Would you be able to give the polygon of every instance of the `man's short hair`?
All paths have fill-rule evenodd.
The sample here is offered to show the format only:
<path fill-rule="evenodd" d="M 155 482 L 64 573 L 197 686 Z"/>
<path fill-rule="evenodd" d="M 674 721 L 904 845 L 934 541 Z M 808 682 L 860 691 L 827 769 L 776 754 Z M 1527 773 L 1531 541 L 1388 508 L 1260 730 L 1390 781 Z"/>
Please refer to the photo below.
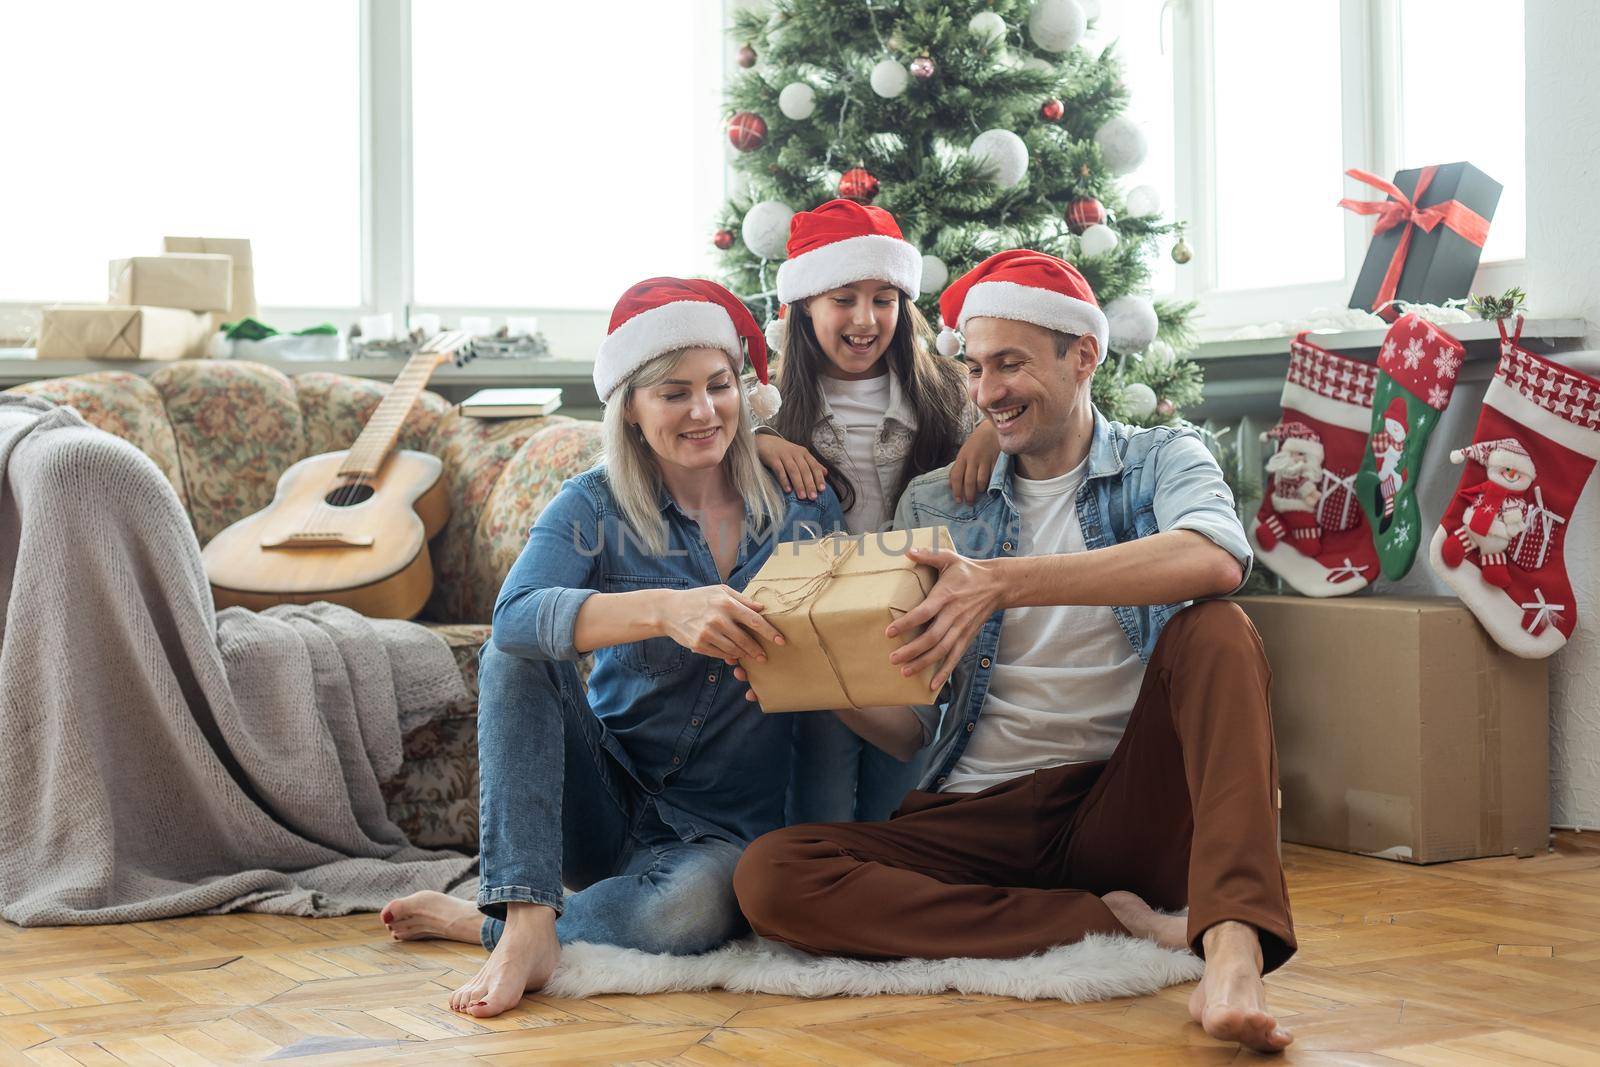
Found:
<path fill-rule="evenodd" d="M 1065 358 L 1073 345 L 1078 341 L 1081 335 L 1075 335 L 1055 330 L 1047 330 L 1051 337 L 1055 347 L 1055 354 L 1058 359 Z"/>

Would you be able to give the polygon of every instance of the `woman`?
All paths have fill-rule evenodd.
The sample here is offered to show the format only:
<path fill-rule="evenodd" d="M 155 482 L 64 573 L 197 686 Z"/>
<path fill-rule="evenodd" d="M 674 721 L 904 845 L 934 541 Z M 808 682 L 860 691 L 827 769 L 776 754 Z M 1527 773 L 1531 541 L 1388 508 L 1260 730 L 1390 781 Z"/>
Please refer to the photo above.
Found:
<path fill-rule="evenodd" d="M 765 715 L 749 704 L 729 665 L 740 658 L 762 659 L 761 641 L 783 642 L 742 589 L 777 544 L 837 528 L 842 518 L 831 491 L 806 502 L 782 494 L 757 457 L 739 377 L 746 347 L 762 388 L 767 388 L 765 344 L 754 321 L 738 299 L 716 283 L 657 277 L 635 285 L 619 301 L 595 365 L 596 390 L 606 403 L 604 463 L 567 483 L 536 524 L 497 601 L 492 638 L 480 653 L 481 882 L 476 905 L 433 892 L 391 902 L 382 916 L 396 938 L 444 937 L 483 944 L 492 954 L 476 977 L 453 994 L 451 1008 L 481 1017 L 499 1014 L 549 979 L 563 943 L 581 940 L 684 955 L 706 951 L 745 930 L 730 880 L 745 843 L 782 824 L 792 749 L 789 717 Z M 595 664 L 585 694 L 574 661 L 592 650 Z"/>

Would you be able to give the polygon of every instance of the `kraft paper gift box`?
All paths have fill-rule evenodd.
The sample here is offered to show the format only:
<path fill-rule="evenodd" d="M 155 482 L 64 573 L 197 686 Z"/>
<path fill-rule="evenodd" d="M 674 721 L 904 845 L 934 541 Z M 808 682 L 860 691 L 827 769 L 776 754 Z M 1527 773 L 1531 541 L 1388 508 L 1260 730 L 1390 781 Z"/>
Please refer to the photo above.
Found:
<path fill-rule="evenodd" d="M 108 304 L 114 305 L 176 308 L 205 312 L 228 310 L 232 289 L 232 259 L 222 254 L 170 254 L 157 256 L 140 256 L 114 260 L 110 262 Z"/>
<path fill-rule="evenodd" d="M 741 662 L 764 712 L 781 712 L 931 703 L 931 669 L 905 678 L 899 665 L 889 662 L 889 654 L 915 636 L 907 633 L 890 640 L 884 632 L 889 624 L 920 604 L 937 579 L 932 567 L 915 564 L 906 553 L 909 548 L 954 547 L 944 526 L 857 536 L 836 533 L 820 540 L 780 543 L 745 589 L 745 595 L 765 605 L 764 618 L 786 638 L 783 646 L 763 642 L 767 663 Z"/>
<path fill-rule="evenodd" d="M 204 346 L 207 333 L 207 316 L 185 309 L 104 305 L 56 305 L 44 307 L 36 358 L 176 360 L 195 353 Z"/>
<path fill-rule="evenodd" d="M 226 309 L 226 315 L 213 315 L 213 330 L 225 322 L 234 322 L 259 316 L 253 280 L 253 262 L 250 240 L 237 238 L 191 237 L 168 236 L 163 239 L 163 250 L 168 253 L 206 253 L 228 255 L 232 261 L 231 299 Z"/>

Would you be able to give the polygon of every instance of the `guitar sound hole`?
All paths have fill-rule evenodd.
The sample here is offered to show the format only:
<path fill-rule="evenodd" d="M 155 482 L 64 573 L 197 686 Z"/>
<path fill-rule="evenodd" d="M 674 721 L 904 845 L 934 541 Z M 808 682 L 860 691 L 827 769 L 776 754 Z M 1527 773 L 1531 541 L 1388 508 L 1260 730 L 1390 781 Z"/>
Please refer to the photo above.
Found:
<path fill-rule="evenodd" d="M 354 483 L 337 487 L 328 493 L 324 499 L 327 504 L 337 507 L 353 506 L 370 499 L 374 492 L 373 485 L 362 483 Z"/>

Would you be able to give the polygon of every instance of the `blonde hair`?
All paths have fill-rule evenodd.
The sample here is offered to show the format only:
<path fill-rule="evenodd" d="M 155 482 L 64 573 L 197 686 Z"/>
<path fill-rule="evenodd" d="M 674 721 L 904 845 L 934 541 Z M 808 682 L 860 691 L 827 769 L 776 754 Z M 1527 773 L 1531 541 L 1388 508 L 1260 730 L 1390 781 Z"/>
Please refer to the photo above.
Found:
<path fill-rule="evenodd" d="M 627 419 L 628 402 L 634 390 L 649 388 L 662 382 L 673 372 L 686 349 L 678 349 L 649 360 L 624 380 L 607 400 L 602 421 L 602 456 L 610 491 L 624 519 L 646 549 L 659 554 L 667 550 L 666 526 L 660 515 L 659 498 L 664 486 L 653 449 Z M 785 510 L 783 498 L 759 458 L 744 393 L 738 382 L 738 367 L 733 367 L 735 387 L 740 394 L 740 411 L 734 438 L 723 458 L 721 467 L 753 518 L 757 536 L 777 527 Z"/>

